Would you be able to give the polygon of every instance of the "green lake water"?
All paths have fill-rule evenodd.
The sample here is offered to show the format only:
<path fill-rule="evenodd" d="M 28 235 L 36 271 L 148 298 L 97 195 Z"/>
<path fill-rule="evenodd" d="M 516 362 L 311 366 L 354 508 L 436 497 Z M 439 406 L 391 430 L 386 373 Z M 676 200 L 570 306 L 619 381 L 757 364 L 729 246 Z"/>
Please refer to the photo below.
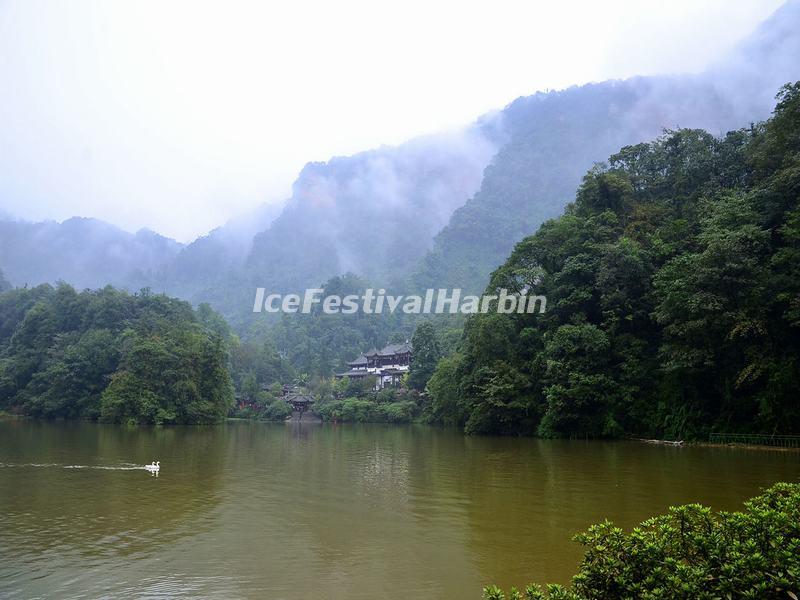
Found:
<path fill-rule="evenodd" d="M 627 528 L 673 504 L 699 501 L 718 509 L 733 509 L 777 480 L 800 480 L 800 453 L 700 447 L 677 448 L 626 442 L 596 442 L 467 437 L 457 431 L 420 426 L 262 424 L 234 421 L 218 427 L 137 429 L 89 424 L 0 420 L 0 598 L 192 597 L 294 599 L 479 599 L 484 584 L 521 585 L 530 580 L 567 582 L 582 553 L 570 536 L 605 517 Z M 139 466 L 160 459 L 162 469 L 156 478 Z"/>

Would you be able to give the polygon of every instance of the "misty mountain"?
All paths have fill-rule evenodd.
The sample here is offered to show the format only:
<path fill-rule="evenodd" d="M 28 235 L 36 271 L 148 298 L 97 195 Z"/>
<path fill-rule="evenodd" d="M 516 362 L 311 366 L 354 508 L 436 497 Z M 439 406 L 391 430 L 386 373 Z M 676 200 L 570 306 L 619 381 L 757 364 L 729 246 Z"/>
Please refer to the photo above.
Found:
<path fill-rule="evenodd" d="M 171 290 L 175 294 L 192 301 L 199 293 L 202 298 L 212 295 L 227 273 L 239 270 L 250 252 L 254 235 L 267 228 L 283 208 L 280 202 L 262 205 L 249 213 L 236 218 L 185 245 L 146 229 L 132 234 L 101 220 L 75 217 L 59 223 L 52 221 L 34 223 L 17 220 L 6 214 L 0 220 L 0 265 L 11 284 L 18 286 L 65 281 L 78 288 L 98 288 L 109 284 L 134 291 L 146 286 L 161 291 Z"/>
<path fill-rule="evenodd" d="M 490 272 L 503 262 L 518 241 L 535 231 L 545 220 L 556 217 L 573 197 L 584 173 L 596 162 L 624 146 L 643 142 L 659 135 L 665 128 L 701 128 L 719 134 L 767 117 L 774 103 L 774 96 L 784 83 L 800 79 L 800 2 L 783 6 L 722 62 L 697 75 L 643 77 L 593 84 L 517 99 L 502 112 L 503 124 L 509 137 L 486 171 L 479 191 L 454 213 L 447 226 L 435 237 L 433 249 L 426 255 L 411 279 L 415 288 L 458 287 L 477 293 L 485 287 Z"/>
<path fill-rule="evenodd" d="M 561 213 L 590 167 L 621 147 L 652 139 L 666 129 L 695 126 L 719 134 L 767 117 L 781 84 L 800 77 L 795 57 L 800 56 L 800 3 L 791 3 L 781 8 L 725 59 L 700 74 L 638 77 L 623 81 L 607 81 L 519 98 L 500 111 L 483 117 L 460 134 L 422 138 L 394 148 L 385 148 L 305 166 L 283 211 L 270 228 L 256 236 L 242 273 L 231 284 L 247 290 L 234 300 L 241 308 L 223 305 L 235 298 L 228 288 L 224 299 L 208 297 L 223 312 L 248 310 L 253 286 L 265 286 L 274 291 L 296 291 L 349 271 L 387 288 L 459 287 L 476 292 L 483 289 L 492 270 L 504 261 L 517 241 L 534 232 L 542 222 Z"/>
<path fill-rule="evenodd" d="M 295 290 L 319 284 L 330 276 L 350 272 L 387 285 L 398 285 L 429 249 L 434 236 L 448 221 L 453 211 L 478 189 L 484 168 L 496 150 L 498 141 L 488 119 L 461 132 L 419 138 L 397 147 L 386 147 L 347 157 L 337 157 L 325 163 L 309 163 L 300 173 L 286 207 L 270 228 L 256 236 L 246 267 L 252 281 L 279 291 Z"/>
<path fill-rule="evenodd" d="M 435 234 L 444 227 L 453 211 L 478 189 L 484 168 L 503 139 L 494 117 L 488 116 L 462 131 L 422 137 L 394 147 L 383 147 L 354 155 L 306 165 L 294 183 L 292 194 L 276 217 L 276 206 L 268 205 L 261 214 L 238 219 L 188 245 L 149 282 L 150 287 L 196 302 L 207 302 L 220 311 L 240 330 L 248 328 L 254 288 L 260 285 L 276 292 L 288 292 L 319 285 L 334 275 L 352 272 L 384 285 L 400 286 L 430 247 Z"/>
<path fill-rule="evenodd" d="M 644 77 L 598 83 L 519 98 L 500 111 L 485 116 L 460 131 L 424 137 L 403 144 L 305 165 L 285 204 L 268 204 L 184 246 L 150 232 L 128 233 L 94 219 L 71 219 L 62 223 L 24 223 L 7 219 L 0 221 L 0 267 L 14 286 L 61 279 L 80 287 L 99 287 L 108 283 L 134 290 L 145 285 L 195 302 L 209 302 L 243 328 L 249 323 L 253 289 L 258 285 L 277 292 L 296 291 L 348 272 L 390 289 L 456 287 L 477 291 L 485 286 L 490 272 L 504 261 L 516 243 L 563 210 L 589 167 L 625 146 L 654 138 L 665 128 L 700 127 L 718 134 L 767 117 L 775 94 L 783 83 L 800 78 L 800 3 L 792 2 L 779 10 L 724 60 L 699 74 Z"/>
<path fill-rule="evenodd" d="M 0 221 L 0 265 L 9 281 L 16 286 L 32 285 L 63 280 L 79 288 L 95 288 L 110 284 L 123 287 L 135 287 L 136 283 L 143 283 L 177 256 L 183 245 L 144 228 L 133 234 L 97 219 L 75 217 L 59 223 L 52 221 L 33 223 L 9 219 Z"/>
<path fill-rule="evenodd" d="M 283 203 L 264 203 L 251 212 L 233 219 L 204 236 L 199 237 L 184 247 L 151 278 L 148 285 L 192 301 L 213 301 L 218 304 L 219 300 L 216 293 L 222 282 L 234 277 L 240 271 L 251 251 L 254 236 L 261 231 L 266 230 L 280 213 L 283 207 Z"/>

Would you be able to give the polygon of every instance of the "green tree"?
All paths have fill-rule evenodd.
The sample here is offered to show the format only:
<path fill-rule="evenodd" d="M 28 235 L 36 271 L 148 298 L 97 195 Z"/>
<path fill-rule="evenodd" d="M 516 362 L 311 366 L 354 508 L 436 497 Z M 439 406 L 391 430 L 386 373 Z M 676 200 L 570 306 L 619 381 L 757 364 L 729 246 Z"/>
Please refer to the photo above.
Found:
<path fill-rule="evenodd" d="M 108 287 L 101 290 L 77 292 L 66 284 L 29 289 L 16 289 L 0 296 L 0 387 L 5 408 L 38 417 L 100 419 L 111 422 L 182 423 L 213 422 L 225 416 L 232 402 L 232 389 L 228 366 L 227 344 L 218 327 L 210 327 L 210 323 L 220 324 L 206 309 L 203 321 L 188 303 L 147 292 L 133 295 Z"/>
<path fill-rule="evenodd" d="M 656 599 L 661 598 L 737 598 L 781 599 L 798 597 L 800 591 L 800 484 L 779 483 L 747 502 L 741 512 L 714 512 L 698 503 L 670 508 L 668 513 L 646 520 L 628 534 L 608 521 L 594 525 L 574 539 L 586 548 L 578 572 L 573 578 L 571 588 L 548 584 L 546 593 L 540 586 L 531 584 L 525 588 L 525 600 L 576 600 L 624 598 Z M 507 597 L 499 587 L 490 586 L 484 589 L 484 598 L 498 600 Z M 508 598 L 521 598 L 512 590 Z"/>
<path fill-rule="evenodd" d="M 528 290 L 547 297 L 546 314 L 478 314 L 467 318 L 454 360 L 441 361 L 428 387 L 432 397 L 430 416 L 438 421 L 459 423 L 472 432 L 574 436 L 611 436 L 627 434 L 701 439 L 711 431 L 795 432 L 800 426 L 800 413 L 794 392 L 800 384 L 800 220 L 796 195 L 800 185 L 800 84 L 783 87 L 773 117 L 764 123 L 716 138 L 700 130 L 669 131 L 653 142 L 626 147 L 586 173 L 575 200 L 560 218 L 545 222 L 536 233 L 518 244 L 506 262 L 493 273 L 486 293 L 493 294 L 502 287 L 515 294 Z"/>
<path fill-rule="evenodd" d="M 441 353 L 435 329 L 429 321 L 423 321 L 417 327 L 411 340 L 412 348 L 412 356 L 408 380 L 408 384 L 412 389 L 423 390 L 434 371 L 437 363 L 441 357 Z"/>

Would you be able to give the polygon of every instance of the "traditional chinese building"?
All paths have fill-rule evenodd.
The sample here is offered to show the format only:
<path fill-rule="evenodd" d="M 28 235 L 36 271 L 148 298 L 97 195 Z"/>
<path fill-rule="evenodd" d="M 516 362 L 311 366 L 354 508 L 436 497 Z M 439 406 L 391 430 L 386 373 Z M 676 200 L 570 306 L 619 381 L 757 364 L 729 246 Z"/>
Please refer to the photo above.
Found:
<path fill-rule="evenodd" d="M 348 363 L 349 370 L 336 375 L 337 378 L 349 377 L 357 379 L 371 376 L 376 378 L 375 389 L 400 386 L 403 376 L 409 371 L 412 352 L 411 344 L 407 341 L 399 344 L 390 344 L 379 350 L 374 348 L 358 357 L 353 361 Z"/>
<path fill-rule="evenodd" d="M 284 385 L 282 395 L 284 401 L 291 406 L 293 412 L 291 420 L 303 421 L 303 414 L 307 412 L 312 412 L 312 410 L 315 400 L 304 388 L 296 385 Z"/>
<path fill-rule="evenodd" d="M 314 398 L 308 394 L 299 393 L 297 394 L 292 394 L 286 397 L 285 401 L 291 406 L 293 410 L 302 413 L 309 409 L 315 402 Z"/>

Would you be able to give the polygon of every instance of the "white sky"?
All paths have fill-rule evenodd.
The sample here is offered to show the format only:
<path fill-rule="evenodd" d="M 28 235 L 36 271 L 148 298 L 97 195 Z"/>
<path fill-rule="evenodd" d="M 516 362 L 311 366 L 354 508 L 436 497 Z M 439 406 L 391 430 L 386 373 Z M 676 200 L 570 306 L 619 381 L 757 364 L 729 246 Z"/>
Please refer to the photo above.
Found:
<path fill-rule="evenodd" d="M 145 226 L 185 242 L 262 202 L 284 199 L 303 164 L 469 123 L 482 112 L 501 107 L 520 95 L 613 77 L 698 70 L 721 56 L 779 6 L 782 0 L 560 1 L 376 0 L 283 0 L 276 2 L 80 1 L 0 0 L 0 210 L 28 220 L 64 219 L 74 215 L 98 217 L 132 231 Z"/>

